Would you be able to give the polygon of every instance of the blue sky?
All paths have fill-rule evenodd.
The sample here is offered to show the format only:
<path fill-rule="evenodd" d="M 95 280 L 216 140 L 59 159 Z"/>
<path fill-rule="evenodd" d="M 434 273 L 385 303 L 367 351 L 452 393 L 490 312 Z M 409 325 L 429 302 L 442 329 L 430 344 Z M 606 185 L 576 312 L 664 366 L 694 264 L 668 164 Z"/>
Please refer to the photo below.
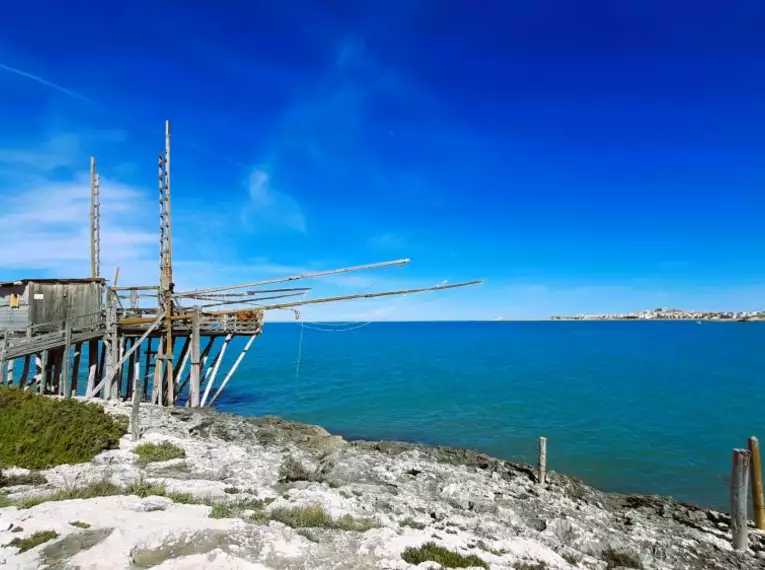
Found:
<path fill-rule="evenodd" d="M 119 265 L 122 285 L 157 281 L 156 155 L 162 148 L 164 119 L 173 124 L 173 204 L 176 280 L 182 289 L 411 256 L 408 267 L 313 281 L 311 296 L 346 294 L 482 278 L 487 284 L 463 290 L 306 309 L 303 318 L 352 320 L 538 318 L 552 314 L 628 310 L 667 305 L 702 309 L 765 308 L 765 39 L 765 4 L 755 1 L 528 2 L 432 0 L 243 2 L 222 7 L 204 2 L 59 2 L 33 0 L 6 5 L 0 28 L 0 223 L 4 230 L 0 278 L 88 273 L 87 174 L 90 154 L 96 154 L 102 179 L 104 275 Z"/>

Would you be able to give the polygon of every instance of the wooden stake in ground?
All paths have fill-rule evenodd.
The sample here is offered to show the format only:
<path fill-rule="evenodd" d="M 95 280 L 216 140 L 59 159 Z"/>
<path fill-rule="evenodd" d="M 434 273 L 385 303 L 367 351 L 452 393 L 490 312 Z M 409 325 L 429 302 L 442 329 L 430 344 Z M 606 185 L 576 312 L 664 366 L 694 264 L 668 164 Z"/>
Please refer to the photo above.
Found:
<path fill-rule="evenodd" d="M 750 454 L 751 469 L 752 489 L 752 494 L 754 509 L 755 525 L 757 529 L 765 530 L 765 503 L 763 500 L 763 486 L 761 456 L 758 438 L 753 436 L 748 439 L 748 447 Z"/>
<path fill-rule="evenodd" d="M 539 437 L 539 456 L 538 460 L 539 480 L 539 485 L 544 485 L 546 480 L 547 462 L 547 437 Z"/>
<path fill-rule="evenodd" d="M 737 550 L 747 550 L 747 532 L 748 482 L 750 458 L 749 450 L 739 449 L 734 449 L 732 459 L 731 494 L 731 517 L 732 547 Z"/>

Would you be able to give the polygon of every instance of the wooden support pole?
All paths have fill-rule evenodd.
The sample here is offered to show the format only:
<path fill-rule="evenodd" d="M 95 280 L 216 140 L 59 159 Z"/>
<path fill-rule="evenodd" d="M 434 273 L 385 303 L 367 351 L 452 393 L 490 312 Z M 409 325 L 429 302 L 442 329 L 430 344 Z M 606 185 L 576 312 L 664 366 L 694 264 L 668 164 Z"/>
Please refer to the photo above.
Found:
<path fill-rule="evenodd" d="M 200 405 L 204 407 L 207 401 L 221 363 L 223 359 L 229 343 L 232 337 L 232 334 L 228 334 L 225 338 L 220 351 L 214 362 L 210 377 L 207 383 Z M 209 369 L 207 373 L 211 373 Z"/>
<path fill-rule="evenodd" d="M 140 415 L 140 404 L 144 396 L 144 391 L 143 386 L 144 380 L 140 368 L 140 347 L 141 343 L 136 341 L 131 348 L 136 350 L 131 357 L 132 368 L 133 372 L 132 381 L 132 393 L 131 432 L 132 440 L 137 442 L 140 438 L 140 427 L 139 423 Z"/>
<path fill-rule="evenodd" d="M 71 397 L 71 378 L 70 374 L 71 358 L 71 342 L 72 332 L 71 321 L 67 319 L 65 326 L 65 342 L 62 354 L 61 373 L 62 392 L 64 397 L 67 398 Z"/>
<path fill-rule="evenodd" d="M 0 385 L 6 384 L 6 359 L 7 349 L 9 342 L 9 331 L 6 330 L 0 348 Z"/>
<path fill-rule="evenodd" d="M 174 396 L 173 405 L 180 395 L 179 384 L 186 366 L 190 357 L 189 349 L 191 344 L 191 335 L 188 335 L 183 344 L 179 358 L 179 365 L 176 370 L 175 368 L 173 381 L 174 387 Z"/>
<path fill-rule="evenodd" d="M 52 390 L 54 394 L 63 395 L 63 386 L 61 381 L 63 354 L 63 349 L 57 349 L 52 354 L 53 358 L 51 364 L 52 372 L 51 376 L 52 380 Z"/>
<path fill-rule="evenodd" d="M 547 437 L 540 437 L 539 440 L 538 473 L 538 481 L 540 485 L 544 485 L 546 481 L 547 463 Z"/>
<path fill-rule="evenodd" d="M 88 341 L 88 377 L 86 389 L 86 394 L 92 392 L 95 385 L 95 379 L 97 374 L 98 362 L 98 339 Z"/>
<path fill-rule="evenodd" d="M 138 351 L 134 351 L 127 362 L 127 379 L 125 393 L 126 399 L 132 401 L 133 396 L 134 372 L 135 362 L 138 355 Z M 136 338 L 125 338 L 125 347 L 129 350 L 135 343 Z"/>
<path fill-rule="evenodd" d="M 100 390 L 102 386 L 110 382 L 113 376 L 125 361 L 128 358 L 138 349 L 143 341 L 148 337 L 164 318 L 164 314 L 160 314 L 154 322 L 136 342 L 130 350 L 120 358 L 110 370 L 108 373 L 87 397 L 91 398 Z"/>
<path fill-rule="evenodd" d="M 20 380 L 20 387 L 23 388 L 26 384 L 28 380 L 29 371 L 31 366 L 31 360 L 32 356 L 27 354 L 24 358 L 24 362 L 23 366 L 22 373 Z"/>
<path fill-rule="evenodd" d="M 748 483 L 750 455 L 748 450 L 740 449 L 734 449 L 732 459 L 731 494 L 731 521 L 732 543 L 733 548 L 737 550 L 746 550 L 748 529 L 747 524 L 748 490 Z"/>
<path fill-rule="evenodd" d="M 244 348 L 231 368 L 225 377 L 221 385 L 210 401 L 209 406 L 213 405 L 220 395 L 248 351 L 256 337 L 256 335 L 252 335 L 248 340 Z"/>
<path fill-rule="evenodd" d="M 72 388 L 71 390 L 73 395 L 76 396 L 77 395 L 78 385 L 79 373 L 81 358 L 83 348 L 83 344 L 84 343 L 80 342 L 75 345 L 72 369 L 71 382 Z"/>
<path fill-rule="evenodd" d="M 14 365 L 15 359 L 10 359 L 8 362 L 7 379 L 7 383 L 9 386 L 13 385 L 14 381 Z"/>
<path fill-rule="evenodd" d="M 144 391 L 144 398 L 148 398 L 148 388 L 149 384 L 146 380 L 148 379 L 149 372 L 151 367 L 151 361 L 153 349 L 153 340 L 150 336 L 146 341 L 147 345 L 146 347 L 145 360 L 144 372 L 145 380 L 142 384 Z"/>
<path fill-rule="evenodd" d="M 758 530 L 765 530 L 765 503 L 763 500 L 763 485 L 761 456 L 759 442 L 757 437 L 751 436 L 748 441 L 748 449 L 750 453 L 751 474 L 752 486 L 752 494 L 754 509 L 755 525 Z"/>
<path fill-rule="evenodd" d="M 48 372 L 49 350 L 43 351 L 41 356 L 40 373 L 39 393 L 44 395 L 47 386 L 48 378 Z"/>
<path fill-rule="evenodd" d="M 189 399 L 191 407 L 199 407 L 200 401 L 200 346 L 200 311 L 199 307 L 195 307 L 193 312 L 192 321 L 192 329 L 190 338 L 191 342 L 191 365 L 190 388 L 190 394 Z"/>
<path fill-rule="evenodd" d="M 201 394 L 201 371 L 203 370 L 208 357 L 209 353 L 213 346 L 215 337 L 209 337 L 206 345 L 201 352 L 201 357 L 198 359 L 199 363 L 197 376 L 200 378 L 197 390 L 196 389 L 197 397 L 196 399 L 197 403 L 197 407 Z M 178 394 L 182 393 L 186 386 L 191 381 L 193 367 L 180 386 L 179 385 Z M 190 407 L 192 404 L 192 400 L 191 387 L 189 393 L 189 397 L 186 403 L 186 407 Z"/>

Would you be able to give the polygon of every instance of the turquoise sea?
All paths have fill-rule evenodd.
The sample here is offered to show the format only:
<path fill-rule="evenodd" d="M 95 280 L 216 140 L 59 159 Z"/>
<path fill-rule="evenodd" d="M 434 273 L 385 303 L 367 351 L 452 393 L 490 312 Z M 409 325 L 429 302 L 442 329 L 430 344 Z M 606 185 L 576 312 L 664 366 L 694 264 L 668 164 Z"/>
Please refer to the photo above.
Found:
<path fill-rule="evenodd" d="M 483 451 L 497 457 L 535 463 L 538 435 L 547 436 L 549 468 L 580 477 L 600 489 L 622 492 L 660 494 L 720 509 L 728 510 L 728 481 L 732 447 L 745 447 L 749 435 L 765 436 L 765 325 L 756 323 L 634 322 L 440 322 L 436 323 L 374 323 L 361 327 L 292 323 L 268 324 L 217 404 L 218 409 L 247 415 L 276 414 L 292 420 L 318 424 L 351 438 L 390 439 L 465 447 Z M 226 360 L 234 361 L 243 338 L 230 345 Z"/>

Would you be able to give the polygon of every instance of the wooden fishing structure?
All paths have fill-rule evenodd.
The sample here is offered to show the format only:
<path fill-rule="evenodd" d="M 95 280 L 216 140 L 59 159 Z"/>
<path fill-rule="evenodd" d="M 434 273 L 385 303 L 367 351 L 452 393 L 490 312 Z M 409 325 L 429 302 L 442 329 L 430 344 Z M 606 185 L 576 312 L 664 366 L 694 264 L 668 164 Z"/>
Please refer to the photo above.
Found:
<path fill-rule="evenodd" d="M 410 260 L 404 259 L 230 285 L 176 292 L 173 276 L 172 249 L 170 122 L 165 123 L 165 145 L 157 160 L 159 208 L 159 266 L 158 285 L 118 286 L 119 268 L 110 284 L 100 275 L 100 207 L 101 185 L 94 157 L 90 163 L 90 242 L 91 274 L 89 278 L 25 279 L 0 283 L 0 384 L 14 385 L 43 394 L 152 402 L 167 407 L 183 402 L 190 407 L 211 406 L 220 397 L 257 336 L 263 332 L 265 311 L 286 309 L 294 310 L 299 319 L 299 306 L 442 290 L 477 284 L 481 281 L 414 289 L 310 299 L 308 287 L 288 287 L 283 284 L 322 276 L 404 265 Z M 234 337 L 247 337 L 247 342 L 220 383 L 215 383 L 230 342 Z M 153 306 L 143 306 L 144 299 L 150 299 Z M 298 296 L 302 299 L 289 301 L 283 299 Z"/>

